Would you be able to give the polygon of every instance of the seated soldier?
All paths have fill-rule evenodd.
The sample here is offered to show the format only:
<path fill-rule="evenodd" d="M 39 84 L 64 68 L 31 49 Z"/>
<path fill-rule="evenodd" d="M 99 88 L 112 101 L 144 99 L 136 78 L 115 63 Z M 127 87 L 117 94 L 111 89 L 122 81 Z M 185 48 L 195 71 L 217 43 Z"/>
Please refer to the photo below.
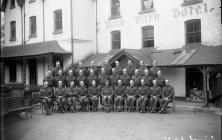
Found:
<path fill-rule="evenodd" d="M 80 83 L 82 80 L 84 84 L 86 81 L 86 77 L 83 73 L 83 70 L 79 70 L 79 74 L 77 78 L 76 77 L 76 82 L 78 83 L 76 83 L 78 87 L 80 87 Z"/>
<path fill-rule="evenodd" d="M 112 106 L 113 102 L 112 104 L 113 98 L 113 89 L 110 85 L 109 87 L 109 82 L 106 78 L 105 85 L 105 87 L 103 88 L 101 92 L 102 100 L 104 107 L 106 112 L 110 112 L 112 108 Z"/>
<path fill-rule="evenodd" d="M 141 86 L 140 85 L 140 81 L 142 77 L 143 76 L 139 75 L 139 70 L 137 69 L 135 69 L 135 75 L 132 76 L 132 80 L 134 81 L 134 85 L 137 87 Z"/>
<path fill-rule="evenodd" d="M 50 110 L 52 109 L 52 105 L 51 107 L 52 103 L 53 91 L 51 87 L 48 86 L 48 81 L 44 81 L 43 86 L 44 84 L 44 87 L 40 89 L 41 94 L 42 98 L 43 105 L 46 111 L 46 115 L 51 115 Z"/>
<path fill-rule="evenodd" d="M 159 112 L 160 113 L 166 113 L 166 110 L 169 103 L 173 101 L 174 94 L 174 90 L 173 85 L 172 87 L 169 83 L 169 80 L 165 80 L 165 84 L 166 84 L 164 88 L 163 86 L 162 93 L 162 97 L 160 101 L 160 105 L 161 109 Z"/>
<path fill-rule="evenodd" d="M 71 68 L 68 72 L 68 77 L 67 75 L 65 79 L 66 81 L 66 87 L 70 87 L 70 83 L 71 81 L 75 82 L 76 79 L 74 75 L 73 74 L 73 70 Z"/>
<path fill-rule="evenodd" d="M 86 86 L 88 87 L 92 86 L 92 81 L 94 80 L 97 84 L 97 74 L 96 76 L 93 69 L 90 69 L 90 73 L 88 77 L 87 78 L 87 82 Z"/>
<path fill-rule="evenodd" d="M 98 105 L 99 99 L 100 89 L 96 86 L 96 82 L 94 79 L 92 82 L 92 85 L 88 90 L 90 101 L 91 106 L 92 104 L 92 111 L 94 112 L 98 110 Z"/>
<path fill-rule="evenodd" d="M 122 81 L 120 80 L 118 80 L 118 84 L 114 89 L 114 103 L 116 108 L 114 108 L 115 110 L 119 112 L 122 111 L 123 111 L 124 107 L 125 90 L 125 86 L 122 85 Z"/>
<path fill-rule="evenodd" d="M 75 86 L 75 84 L 73 80 L 72 82 L 71 80 L 70 85 L 67 89 L 66 87 L 66 94 L 68 105 L 70 109 L 71 112 L 75 113 L 77 111 L 78 99 L 78 90 Z"/>
<path fill-rule="evenodd" d="M 153 80 L 153 85 L 150 89 L 150 99 L 151 113 L 155 113 L 158 108 L 157 107 L 158 104 L 161 97 L 161 88 L 157 85 L 157 81 L 155 80 Z"/>
<path fill-rule="evenodd" d="M 58 81 L 62 81 L 62 85 L 64 88 L 65 84 L 65 76 L 63 75 L 63 71 L 62 70 L 58 70 L 58 75 L 54 78 L 55 80 L 55 87 L 58 87 Z"/>
<path fill-rule="evenodd" d="M 110 75 L 111 88 L 112 86 L 113 90 L 117 85 L 119 77 L 119 76 L 116 72 L 114 67 L 112 70 L 112 75 Z"/>
<path fill-rule="evenodd" d="M 134 81 L 132 80 L 130 80 L 130 87 L 129 85 L 126 89 L 126 93 L 127 105 L 129 108 L 129 112 L 133 111 L 134 110 L 136 105 L 135 106 L 136 102 L 137 91 L 137 87 L 135 86 L 134 85 Z"/>
<path fill-rule="evenodd" d="M 130 76 L 128 74 L 126 69 L 123 69 L 123 75 L 120 76 L 121 82 L 122 80 L 122 85 L 127 86 L 125 87 L 129 86 Z"/>
<path fill-rule="evenodd" d="M 138 110 L 142 113 L 146 112 L 145 111 L 145 107 L 146 108 L 149 96 L 149 87 L 145 85 L 145 80 L 143 79 L 141 79 L 141 86 L 139 87 L 138 94 L 139 98 L 138 96 L 138 108 L 141 110 Z"/>
<path fill-rule="evenodd" d="M 88 111 L 88 108 L 87 108 L 89 104 L 88 94 L 88 90 L 83 81 L 80 81 L 80 87 L 78 89 L 79 100 L 81 108 L 83 111 Z"/>
<path fill-rule="evenodd" d="M 58 108 L 62 114 L 63 112 L 64 114 L 64 110 L 66 107 L 66 98 L 65 89 L 62 87 L 63 83 L 60 79 L 58 82 L 58 86 L 55 91 L 55 95 L 57 103 L 56 101 L 57 104 L 58 102 Z"/>

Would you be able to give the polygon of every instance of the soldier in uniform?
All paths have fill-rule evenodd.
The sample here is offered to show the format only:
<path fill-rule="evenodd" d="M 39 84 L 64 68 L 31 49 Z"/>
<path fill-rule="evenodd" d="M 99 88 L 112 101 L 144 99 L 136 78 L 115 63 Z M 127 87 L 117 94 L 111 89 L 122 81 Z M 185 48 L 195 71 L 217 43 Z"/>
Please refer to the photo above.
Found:
<path fill-rule="evenodd" d="M 157 74 L 157 79 L 156 77 L 157 85 L 161 87 L 161 90 L 165 85 L 165 78 L 163 76 L 161 71 L 158 71 Z"/>
<path fill-rule="evenodd" d="M 52 74 L 54 78 L 55 77 L 58 75 L 58 71 L 63 69 L 61 68 L 60 63 L 59 61 L 56 61 L 56 68 L 55 66 L 52 70 Z"/>
<path fill-rule="evenodd" d="M 88 92 L 88 90 L 83 81 L 80 81 L 80 87 L 78 88 L 79 102 L 80 100 L 81 109 L 84 111 L 88 111 L 87 105 L 88 106 L 89 105 Z"/>
<path fill-rule="evenodd" d="M 111 75 L 112 69 L 112 67 L 109 63 L 108 59 L 105 60 L 105 65 L 103 67 L 105 70 L 105 74 L 107 75 Z"/>
<path fill-rule="evenodd" d="M 129 108 L 129 112 L 133 111 L 135 109 L 136 103 L 137 89 L 136 85 L 135 87 L 134 85 L 134 81 L 132 80 L 130 80 L 130 87 L 129 85 L 126 89 L 126 93 L 127 105 Z"/>
<path fill-rule="evenodd" d="M 126 68 L 124 69 L 126 69 L 128 74 L 129 74 L 130 77 L 134 75 L 135 71 L 135 67 L 132 63 L 131 60 L 128 60 L 128 64 Z"/>
<path fill-rule="evenodd" d="M 96 76 L 97 74 L 98 76 L 98 70 L 96 66 L 94 65 L 94 61 L 91 61 L 90 65 L 92 65 L 88 68 L 87 73 L 87 75 L 90 75 L 90 70 L 93 69 Z"/>
<path fill-rule="evenodd" d="M 173 85 L 172 87 L 169 83 L 169 80 L 165 80 L 166 85 L 165 86 L 164 88 L 163 86 L 162 93 L 162 97 L 160 101 L 160 105 L 161 109 L 160 109 L 159 113 L 166 113 L 166 110 L 169 103 L 173 101 L 174 94 L 175 96 Z"/>
<path fill-rule="evenodd" d="M 139 76 L 139 70 L 137 69 L 135 69 L 135 75 L 132 76 L 132 80 L 134 81 L 134 85 L 137 87 L 139 87 L 141 82 L 140 81 L 142 77 L 141 76 L 140 74 Z"/>
<path fill-rule="evenodd" d="M 145 73 L 144 73 L 147 68 L 144 63 L 144 61 L 140 61 L 139 74 L 139 75 L 144 76 Z"/>
<path fill-rule="evenodd" d="M 116 73 L 120 76 L 122 75 L 123 70 L 120 66 L 119 61 L 115 61 L 115 66 L 116 64 L 115 69 Z"/>
<path fill-rule="evenodd" d="M 157 106 L 161 97 L 161 88 L 157 85 L 157 81 L 155 80 L 153 80 L 153 85 L 150 89 L 150 98 L 151 112 L 152 113 L 156 112 L 157 108 Z"/>
<path fill-rule="evenodd" d="M 102 87 L 105 87 L 105 80 L 109 78 L 109 76 L 105 74 L 105 69 L 103 68 L 101 68 L 101 71 L 98 77 L 98 83 L 100 91 L 104 88 Z"/>
<path fill-rule="evenodd" d="M 140 110 L 141 113 L 144 113 L 145 112 L 145 108 L 146 108 L 149 97 L 149 87 L 145 85 L 145 80 L 143 79 L 141 79 L 141 86 L 139 87 L 138 94 L 139 98 L 138 96 L 138 106 Z"/>
<path fill-rule="evenodd" d="M 51 115 L 50 110 L 52 106 L 51 107 L 52 103 L 53 91 L 51 87 L 48 86 L 48 81 L 44 81 L 44 87 L 40 89 L 41 94 L 42 98 L 43 105 L 46 111 L 46 115 Z"/>
<path fill-rule="evenodd" d="M 125 86 L 122 85 L 122 81 L 120 80 L 118 80 L 118 84 L 114 89 L 114 103 L 116 108 L 114 108 L 115 110 L 119 112 L 119 111 L 123 111 L 124 107 L 125 90 L 126 89 Z"/>
<path fill-rule="evenodd" d="M 126 69 L 123 69 L 123 75 L 120 76 L 120 80 L 121 80 L 123 85 L 127 87 L 129 85 L 130 77 L 128 74 Z"/>
<path fill-rule="evenodd" d="M 78 97 L 78 90 L 75 86 L 75 82 L 74 81 L 70 81 L 70 86 L 65 89 L 65 90 L 67 97 L 68 106 L 69 106 L 71 112 L 75 113 L 77 111 Z"/>
<path fill-rule="evenodd" d="M 157 76 L 157 71 L 161 70 L 159 69 L 161 68 L 157 67 L 157 62 L 155 59 L 153 62 L 153 65 L 150 69 L 150 74 L 154 80 Z"/>
<path fill-rule="evenodd" d="M 68 72 L 68 76 L 66 76 L 66 87 L 70 87 L 70 83 L 71 81 L 75 82 L 76 78 L 73 74 L 73 70 L 71 68 Z"/>
<path fill-rule="evenodd" d="M 51 87 L 55 86 L 54 85 L 54 80 L 52 74 L 53 73 L 49 70 L 46 75 L 46 76 L 43 80 L 43 84 L 46 80 L 48 82 L 48 86 Z"/>
<path fill-rule="evenodd" d="M 81 60 L 78 64 L 78 67 L 76 68 L 75 75 L 78 76 L 79 76 L 80 69 L 82 71 L 83 75 L 87 76 L 86 75 L 86 71 L 82 64 Z"/>
<path fill-rule="evenodd" d="M 102 100 L 104 107 L 106 112 L 110 112 L 111 111 L 113 102 L 112 103 L 113 99 L 113 89 L 110 85 L 109 87 L 109 82 L 107 78 L 105 82 L 105 87 L 103 88 L 101 92 Z"/>
<path fill-rule="evenodd" d="M 144 72 L 145 75 L 142 77 L 144 79 L 145 83 L 146 86 L 151 87 L 153 84 L 152 83 L 154 79 L 153 79 L 151 75 L 150 77 L 149 71 L 147 68 Z"/>
<path fill-rule="evenodd" d="M 114 89 L 116 85 L 117 87 L 118 79 L 120 78 L 118 74 L 116 72 L 114 67 L 112 70 L 112 75 L 110 75 L 110 80 L 112 89 L 113 87 Z"/>
<path fill-rule="evenodd" d="M 76 82 L 78 83 L 76 83 L 79 88 L 80 85 L 80 81 L 83 81 L 85 84 L 86 80 L 86 76 L 83 74 L 83 70 L 79 70 L 79 73 L 77 79 L 76 77 Z"/>
<path fill-rule="evenodd" d="M 88 91 L 89 95 L 90 103 L 92 107 L 92 110 L 93 112 L 97 111 L 98 107 L 99 97 L 100 93 L 100 89 L 96 86 L 96 81 L 94 80 L 92 81 L 92 85 L 93 86 L 89 87 Z"/>
<path fill-rule="evenodd" d="M 96 76 L 93 69 L 90 69 L 90 74 L 87 78 L 87 86 L 89 87 L 93 85 L 91 85 L 93 80 L 97 83 L 97 74 Z"/>
<path fill-rule="evenodd" d="M 66 108 L 66 95 L 65 90 L 62 85 L 63 85 L 63 83 L 60 79 L 58 82 L 58 86 L 55 91 L 55 94 L 56 100 L 58 104 L 59 109 L 61 113 L 64 113 L 64 109 Z"/>
<path fill-rule="evenodd" d="M 54 79 L 56 80 L 54 80 L 55 82 L 55 87 L 58 87 L 58 81 L 62 81 L 62 83 L 63 85 L 61 86 L 65 86 L 65 75 L 64 77 L 63 72 L 64 71 L 60 70 L 59 69 L 58 74 Z"/>

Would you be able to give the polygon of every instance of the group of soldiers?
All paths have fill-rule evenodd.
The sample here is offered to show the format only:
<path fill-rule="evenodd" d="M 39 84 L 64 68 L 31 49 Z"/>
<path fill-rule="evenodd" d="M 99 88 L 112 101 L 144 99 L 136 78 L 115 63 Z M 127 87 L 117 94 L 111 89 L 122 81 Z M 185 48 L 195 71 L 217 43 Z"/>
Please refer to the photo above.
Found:
<path fill-rule="evenodd" d="M 95 66 L 93 61 L 91 62 L 91 66 L 88 68 L 83 67 L 82 62 L 79 62 L 78 66 L 71 65 L 64 73 L 59 61 L 56 62 L 56 67 L 48 71 L 46 76 L 43 81 L 43 87 L 40 91 L 42 96 L 42 101 L 47 115 L 50 115 L 53 107 L 57 106 L 60 112 L 64 112 L 68 108 L 71 112 L 75 112 L 79 110 L 88 111 L 98 111 L 100 106 L 104 111 L 108 112 L 112 111 L 116 111 L 120 112 L 125 110 L 130 112 L 136 110 L 142 113 L 149 111 L 153 113 L 157 112 L 162 113 L 166 113 L 166 110 L 169 103 L 173 101 L 174 93 L 174 88 L 169 84 L 169 80 L 165 79 L 160 70 L 156 65 L 156 61 L 153 62 L 153 65 L 149 70 L 145 65 L 143 61 L 140 62 L 139 68 L 136 68 L 129 59 L 127 66 L 123 69 L 116 60 L 114 69 L 109 63 L 107 59 L 105 63 L 101 69 L 99 69 Z"/>

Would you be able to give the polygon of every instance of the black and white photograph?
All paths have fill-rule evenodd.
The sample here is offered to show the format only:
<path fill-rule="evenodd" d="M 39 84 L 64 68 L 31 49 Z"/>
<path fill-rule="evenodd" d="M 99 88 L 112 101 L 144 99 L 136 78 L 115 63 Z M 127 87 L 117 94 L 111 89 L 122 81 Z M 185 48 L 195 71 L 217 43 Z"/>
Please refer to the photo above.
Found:
<path fill-rule="evenodd" d="M 0 93 L 1 115 L 0 140 L 222 140 L 222 33 L 221 0 L 79 0 L 0 0 L 0 8 L 1 14 L 0 22 L 1 26 Z"/>

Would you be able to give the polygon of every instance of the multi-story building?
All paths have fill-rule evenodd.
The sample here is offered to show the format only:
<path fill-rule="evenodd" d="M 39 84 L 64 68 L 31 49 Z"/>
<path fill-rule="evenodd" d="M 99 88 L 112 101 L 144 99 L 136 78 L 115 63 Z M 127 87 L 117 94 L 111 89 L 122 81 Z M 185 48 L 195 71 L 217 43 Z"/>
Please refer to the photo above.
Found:
<path fill-rule="evenodd" d="M 1 11 L 4 11 L 5 33 L 5 47 L 2 51 L 2 56 L 4 60 L 5 83 L 14 83 L 37 84 L 41 84 L 44 76 L 49 67 L 55 66 L 55 61 L 59 60 L 64 68 L 69 65 L 71 61 L 76 62 L 92 53 L 96 51 L 95 41 L 96 34 L 95 25 L 96 27 L 95 14 L 95 2 L 90 0 L 64 0 L 66 1 L 58 0 L 3 0 L 2 3 Z"/>

